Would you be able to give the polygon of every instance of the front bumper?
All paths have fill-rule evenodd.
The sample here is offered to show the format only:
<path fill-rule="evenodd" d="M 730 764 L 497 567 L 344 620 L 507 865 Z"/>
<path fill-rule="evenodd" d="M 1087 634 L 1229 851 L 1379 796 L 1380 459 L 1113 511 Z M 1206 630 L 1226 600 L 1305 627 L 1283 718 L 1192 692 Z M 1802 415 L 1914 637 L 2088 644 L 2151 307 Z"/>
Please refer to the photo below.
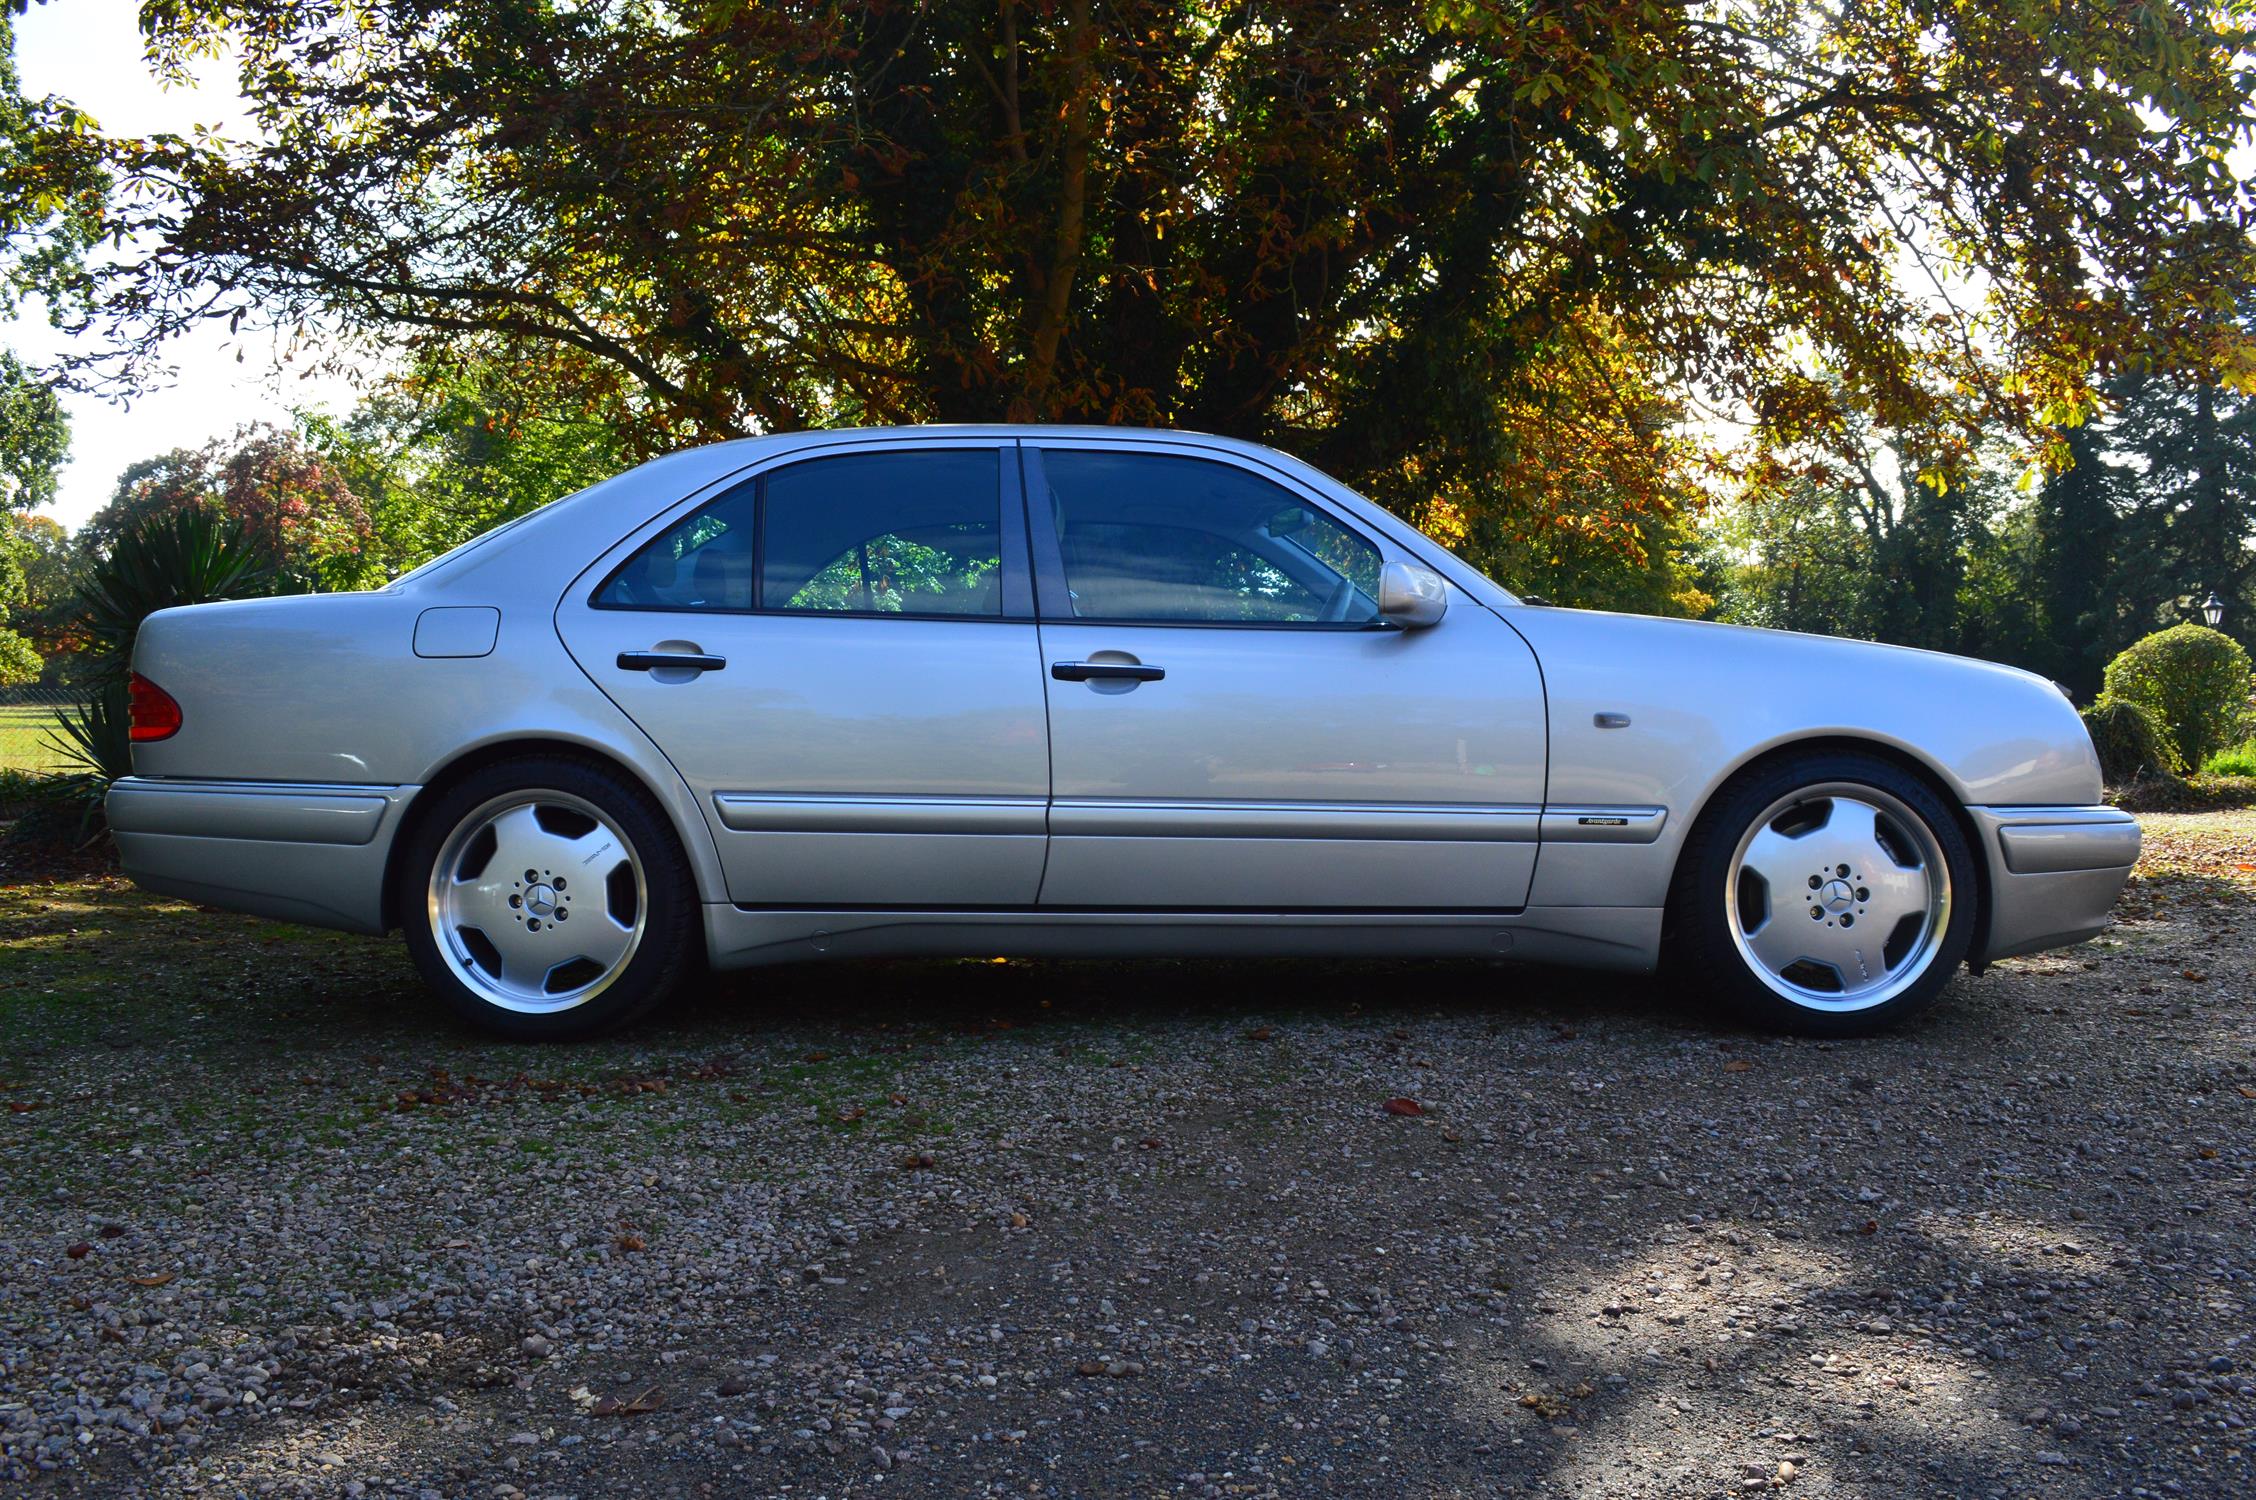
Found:
<path fill-rule="evenodd" d="M 289 921 L 367 933 L 383 932 L 383 888 L 391 843 L 414 787 L 183 780 L 126 776 L 113 783 L 105 805 L 125 874 L 146 889 L 210 905 Z"/>
<path fill-rule="evenodd" d="M 1988 871 L 1990 900 L 1986 934 L 1977 960 L 1982 962 L 2074 944 L 2103 930 L 2140 850 L 2140 827 L 2131 815 L 2108 806 L 2080 807 L 1972 807 L 1967 810 L 1975 822 Z"/>

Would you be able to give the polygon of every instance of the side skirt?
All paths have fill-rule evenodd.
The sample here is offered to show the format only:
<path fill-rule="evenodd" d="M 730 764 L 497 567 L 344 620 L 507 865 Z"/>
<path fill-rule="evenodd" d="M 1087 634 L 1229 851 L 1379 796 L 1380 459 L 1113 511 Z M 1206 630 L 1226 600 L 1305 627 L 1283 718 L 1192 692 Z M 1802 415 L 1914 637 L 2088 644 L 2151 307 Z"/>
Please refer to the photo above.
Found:
<path fill-rule="evenodd" d="M 1530 908 L 1510 913 L 1203 912 L 859 910 L 753 910 L 715 903 L 704 906 L 708 952 L 715 968 L 735 968 L 833 958 L 1034 956 L 1110 958 L 1221 957 L 1488 957 L 1636 972 L 1652 970 L 1659 951 L 1663 910 L 1654 908 Z"/>

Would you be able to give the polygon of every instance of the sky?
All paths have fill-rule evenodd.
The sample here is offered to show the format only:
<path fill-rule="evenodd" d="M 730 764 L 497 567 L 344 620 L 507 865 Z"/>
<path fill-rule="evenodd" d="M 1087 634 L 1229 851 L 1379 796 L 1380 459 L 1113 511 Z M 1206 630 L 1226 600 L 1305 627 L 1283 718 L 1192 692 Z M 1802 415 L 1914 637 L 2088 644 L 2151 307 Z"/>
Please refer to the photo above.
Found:
<path fill-rule="evenodd" d="M 337 376 L 305 379 L 277 370 L 270 340 L 248 329 L 232 338 L 216 323 L 169 346 L 167 361 L 175 372 L 161 388 L 146 390 L 125 407 L 89 395 L 66 396 L 72 423 L 71 461 L 61 476 L 58 503 L 46 512 L 74 529 L 108 501 L 121 470 L 133 462 L 178 447 L 197 447 L 252 420 L 288 422 L 292 408 L 322 407 L 341 412 L 354 402 L 351 384 Z M 197 124 L 241 128 L 241 103 L 226 66 L 206 67 L 194 88 L 162 88 L 144 62 L 136 16 L 139 0 L 45 0 L 16 20 L 17 60 L 23 91 L 30 96 L 61 94 L 87 112 L 108 133 L 184 132 Z M 34 368 L 61 351 L 68 339 L 47 324 L 43 308 L 27 305 L 14 320 L 0 320 L 0 341 Z"/>

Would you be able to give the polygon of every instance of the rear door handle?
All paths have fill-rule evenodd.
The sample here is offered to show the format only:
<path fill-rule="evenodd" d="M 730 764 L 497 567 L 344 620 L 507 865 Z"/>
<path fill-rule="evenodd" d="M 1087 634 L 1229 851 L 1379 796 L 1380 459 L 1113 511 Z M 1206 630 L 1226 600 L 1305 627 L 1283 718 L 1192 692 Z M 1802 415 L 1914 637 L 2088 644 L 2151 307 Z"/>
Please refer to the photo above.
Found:
<path fill-rule="evenodd" d="M 1142 682 L 1164 680 L 1165 670 L 1157 666 L 1125 663 L 1078 661 L 1061 661 L 1052 663 L 1051 676 L 1060 681 L 1123 680 Z"/>
<path fill-rule="evenodd" d="M 725 667 L 727 661 L 723 656 L 700 653 L 653 651 L 622 651 L 617 658 L 617 667 L 631 671 L 649 671 L 655 669 L 685 669 L 693 671 L 716 671 Z"/>

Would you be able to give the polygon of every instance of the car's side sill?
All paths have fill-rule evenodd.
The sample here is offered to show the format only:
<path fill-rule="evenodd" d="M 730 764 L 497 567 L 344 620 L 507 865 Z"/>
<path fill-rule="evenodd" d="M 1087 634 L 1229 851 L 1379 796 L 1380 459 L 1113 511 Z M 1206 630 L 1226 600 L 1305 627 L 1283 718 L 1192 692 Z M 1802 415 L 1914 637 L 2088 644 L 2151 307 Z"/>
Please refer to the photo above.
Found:
<path fill-rule="evenodd" d="M 1508 912 L 1042 909 L 755 910 L 713 902 L 704 907 L 708 949 L 713 965 L 725 968 L 846 957 L 916 956 L 1185 957 L 1499 957 L 1630 971 L 1650 970 L 1658 954 L 1662 914 L 1659 908 L 1534 907 Z"/>
<path fill-rule="evenodd" d="M 910 915 L 973 918 L 1020 916 L 1048 920 L 1054 917 L 1105 917 L 1147 922 L 1260 919 L 1272 917 L 1303 917 L 1396 922 L 1486 920 L 1521 916 L 1525 908 L 1453 908 L 1438 910 L 1375 907 L 1350 909 L 1328 907 L 1210 906 L 1191 911 L 1174 908 L 1107 905 L 1043 906 L 1036 908 L 1019 905 L 979 905 L 936 908 L 929 904 L 877 904 L 846 907 L 831 903 L 774 903 L 753 905 L 736 902 L 735 909 L 750 915 L 772 914 L 783 915 L 824 914 L 846 917 Z"/>

